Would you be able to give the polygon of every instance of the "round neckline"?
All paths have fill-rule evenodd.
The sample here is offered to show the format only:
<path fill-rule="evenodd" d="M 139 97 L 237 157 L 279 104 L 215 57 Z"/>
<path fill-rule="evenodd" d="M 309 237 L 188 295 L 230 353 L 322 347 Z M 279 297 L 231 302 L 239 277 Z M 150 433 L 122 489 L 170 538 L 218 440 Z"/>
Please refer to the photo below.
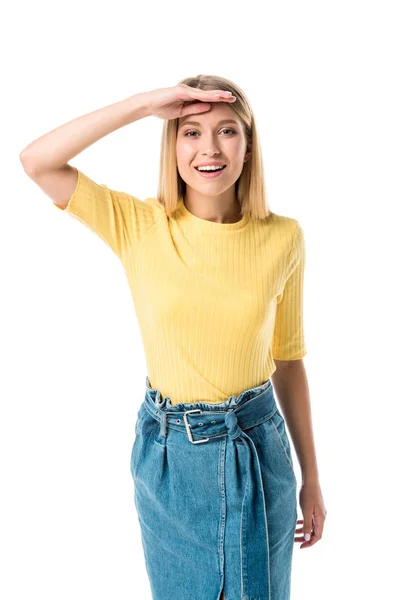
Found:
<path fill-rule="evenodd" d="M 220 232 L 241 230 L 249 223 L 249 216 L 246 212 L 239 221 L 232 223 L 219 223 L 207 220 L 199 217 L 190 212 L 183 201 L 183 197 L 180 197 L 178 204 L 180 213 L 183 220 L 191 224 L 199 230 L 217 233 Z"/>

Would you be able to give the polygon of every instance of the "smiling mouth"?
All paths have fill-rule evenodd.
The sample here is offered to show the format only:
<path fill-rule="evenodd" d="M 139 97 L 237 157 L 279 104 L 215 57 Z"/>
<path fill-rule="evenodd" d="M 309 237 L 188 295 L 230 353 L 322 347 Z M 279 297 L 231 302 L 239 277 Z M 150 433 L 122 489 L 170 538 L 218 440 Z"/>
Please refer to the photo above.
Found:
<path fill-rule="evenodd" d="M 200 171 L 198 167 L 193 167 L 200 172 L 205 173 L 211 173 L 221 171 L 225 169 L 227 165 L 222 166 L 224 167 L 218 169 L 202 170 Z"/>

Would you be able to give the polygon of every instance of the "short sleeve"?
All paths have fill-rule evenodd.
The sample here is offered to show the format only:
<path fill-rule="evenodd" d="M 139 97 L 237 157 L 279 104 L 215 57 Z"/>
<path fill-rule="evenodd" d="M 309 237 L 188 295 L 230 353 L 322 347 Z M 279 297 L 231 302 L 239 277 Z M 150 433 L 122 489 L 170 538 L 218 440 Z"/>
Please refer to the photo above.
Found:
<path fill-rule="evenodd" d="M 294 360 L 299 359 L 306 355 L 307 351 L 305 346 L 303 320 L 303 291 L 305 260 L 305 249 L 304 234 L 302 228 L 296 220 L 297 225 L 288 259 L 288 268 L 286 274 L 286 280 L 282 294 L 278 297 L 276 310 L 274 330 L 272 346 L 272 355 L 274 359 L 281 360 Z"/>
<path fill-rule="evenodd" d="M 63 209 L 53 202 L 54 207 L 69 214 L 80 221 L 101 238 L 112 250 L 121 259 L 141 238 L 154 221 L 156 216 L 153 203 L 140 200 L 130 194 L 110 189 L 107 185 L 96 183 L 77 168 L 78 174 L 77 184 L 67 206 Z"/>

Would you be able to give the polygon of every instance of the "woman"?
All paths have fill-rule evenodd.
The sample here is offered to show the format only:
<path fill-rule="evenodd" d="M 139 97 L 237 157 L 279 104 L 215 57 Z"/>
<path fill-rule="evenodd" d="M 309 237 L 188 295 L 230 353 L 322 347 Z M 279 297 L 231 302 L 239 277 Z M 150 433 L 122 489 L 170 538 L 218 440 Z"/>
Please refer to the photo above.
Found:
<path fill-rule="evenodd" d="M 305 252 L 303 231 L 297 220 L 273 213 L 266 206 L 261 154 L 254 116 L 246 96 L 236 84 L 221 77 L 203 75 L 181 81 L 177 86 L 142 93 L 71 121 L 30 144 L 20 156 L 26 172 L 53 201 L 55 206 L 74 216 L 100 236 L 121 260 L 130 286 L 143 341 L 148 371 L 144 399 L 139 409 L 131 458 L 131 469 L 147 571 L 154 600 L 289 600 L 293 544 L 300 541 L 303 549 L 321 539 L 326 514 L 319 482 L 312 430 L 308 385 L 302 358 L 306 354 L 302 316 Z M 96 183 L 67 161 L 112 131 L 148 115 L 164 119 L 158 196 L 144 200 Z M 303 519 L 297 521 L 296 479 L 284 417 L 276 404 L 275 391 L 287 421 L 302 470 L 302 485 L 299 498 Z"/>

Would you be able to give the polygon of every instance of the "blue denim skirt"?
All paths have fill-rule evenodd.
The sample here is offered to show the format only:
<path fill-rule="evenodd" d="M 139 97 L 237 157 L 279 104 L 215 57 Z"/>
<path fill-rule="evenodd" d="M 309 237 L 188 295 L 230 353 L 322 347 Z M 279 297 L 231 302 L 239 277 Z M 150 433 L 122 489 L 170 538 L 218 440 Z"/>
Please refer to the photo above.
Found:
<path fill-rule="evenodd" d="M 153 600 L 218 600 L 223 588 L 225 600 L 289 600 L 293 550 L 297 516 L 297 483 L 284 419 L 277 406 L 271 380 L 216 404 L 204 402 L 172 404 L 169 397 L 163 398 L 159 390 L 152 388 L 146 376 L 146 393 L 137 415 L 130 467 L 134 485 L 134 498 L 140 526 L 142 544 Z"/>

